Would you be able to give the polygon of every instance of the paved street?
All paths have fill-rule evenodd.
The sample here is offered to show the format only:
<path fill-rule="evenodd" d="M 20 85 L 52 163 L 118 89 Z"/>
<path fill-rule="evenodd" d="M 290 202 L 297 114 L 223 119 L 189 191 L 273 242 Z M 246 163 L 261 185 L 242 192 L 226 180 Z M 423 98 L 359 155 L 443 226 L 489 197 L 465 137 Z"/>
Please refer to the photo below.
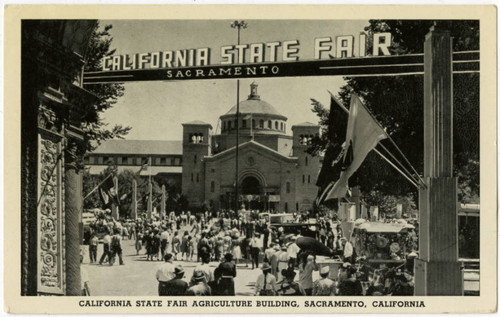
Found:
<path fill-rule="evenodd" d="M 86 250 L 82 267 L 86 269 L 89 277 L 92 296 L 157 296 L 157 282 L 155 276 L 157 268 L 162 262 L 158 261 L 146 261 L 145 248 L 141 250 L 140 255 L 136 255 L 134 240 L 125 240 L 122 242 L 123 248 L 123 258 L 125 265 L 120 266 L 117 259 L 112 267 L 107 264 L 101 265 L 89 263 L 88 250 Z M 237 276 L 235 279 L 235 289 L 237 295 L 253 295 L 255 282 L 261 269 L 251 271 L 251 268 L 246 268 L 244 264 L 239 264 L 237 268 Z M 187 282 L 191 278 L 193 271 L 197 264 L 196 262 L 174 261 L 174 265 L 181 264 L 186 272 L 184 278 Z M 102 243 L 98 247 L 98 261 L 102 253 Z M 216 262 L 211 262 L 211 266 L 215 268 L 219 263 Z"/>

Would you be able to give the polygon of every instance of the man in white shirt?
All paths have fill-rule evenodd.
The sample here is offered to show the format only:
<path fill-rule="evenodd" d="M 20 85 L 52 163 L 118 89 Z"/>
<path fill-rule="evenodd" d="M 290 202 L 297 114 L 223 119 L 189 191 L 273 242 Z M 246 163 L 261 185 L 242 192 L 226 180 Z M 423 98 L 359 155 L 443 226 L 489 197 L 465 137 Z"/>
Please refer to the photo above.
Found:
<path fill-rule="evenodd" d="M 291 243 L 288 245 L 287 250 L 287 254 L 290 262 L 291 262 L 295 265 L 297 265 L 297 255 L 300 251 L 300 249 L 296 243 L 295 244 L 296 238 L 296 236 L 292 236 L 294 237 L 291 237 Z"/>
<path fill-rule="evenodd" d="M 260 233 L 255 233 L 254 237 L 251 239 L 250 243 L 251 249 L 252 265 L 252 269 L 257 268 L 258 268 L 259 262 L 259 258 L 260 250 L 261 252 L 263 246 L 263 242 L 260 237 Z"/>
<path fill-rule="evenodd" d="M 276 295 L 277 287 L 276 282 L 276 278 L 271 272 L 271 267 L 268 263 L 264 263 L 262 269 L 263 273 L 258 276 L 256 283 L 255 296 L 272 296 Z"/>
<path fill-rule="evenodd" d="M 165 263 L 160 265 L 156 273 L 156 279 L 159 281 L 158 290 L 160 296 L 164 295 L 166 293 L 167 289 L 165 282 L 172 280 L 176 275 L 175 274 L 175 267 L 173 264 L 173 255 L 169 253 L 165 255 L 164 260 L 165 258 Z"/>

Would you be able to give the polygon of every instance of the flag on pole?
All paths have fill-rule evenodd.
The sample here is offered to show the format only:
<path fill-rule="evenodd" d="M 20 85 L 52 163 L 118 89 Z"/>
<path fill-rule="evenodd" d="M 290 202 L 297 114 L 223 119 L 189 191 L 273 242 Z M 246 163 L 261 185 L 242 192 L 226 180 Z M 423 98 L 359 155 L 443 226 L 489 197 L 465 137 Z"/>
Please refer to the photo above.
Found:
<path fill-rule="evenodd" d="M 102 200 L 104 209 L 110 208 L 113 203 L 119 205 L 119 199 L 118 199 L 113 178 L 110 174 L 107 178 L 99 187 L 99 191 L 101 199 Z"/>
<path fill-rule="evenodd" d="M 353 94 L 351 97 L 350 109 L 345 142 L 346 148 L 342 162 L 342 171 L 338 180 L 329 190 L 322 195 L 324 198 L 320 200 L 327 200 L 344 197 L 347 193 L 349 177 L 357 170 L 371 150 L 382 140 L 388 137 L 386 133 L 376 121 L 365 107 L 357 95 Z"/>
<path fill-rule="evenodd" d="M 345 140 L 348 116 L 336 103 L 332 95 L 328 120 L 329 124 L 327 130 L 327 138 L 328 142 L 325 153 L 322 166 L 317 178 L 316 186 L 318 186 L 318 195 L 316 201 L 316 205 L 320 204 L 322 194 L 329 191 L 335 182 L 339 179 L 341 171 L 341 166 L 340 162 L 343 157 L 342 145 Z M 312 99 L 313 103 L 318 103 L 316 100 Z"/>

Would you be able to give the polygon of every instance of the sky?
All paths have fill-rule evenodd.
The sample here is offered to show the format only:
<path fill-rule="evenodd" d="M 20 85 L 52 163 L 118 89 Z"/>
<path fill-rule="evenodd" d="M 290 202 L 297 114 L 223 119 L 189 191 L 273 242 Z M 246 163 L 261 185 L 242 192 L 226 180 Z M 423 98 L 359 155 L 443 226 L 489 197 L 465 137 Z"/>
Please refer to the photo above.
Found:
<path fill-rule="evenodd" d="M 182 140 L 182 123 L 197 120 L 208 122 L 217 130 L 218 118 L 236 104 L 236 79 L 212 80 L 137 82 L 125 84 L 125 93 L 114 106 L 103 114 L 103 120 L 111 126 L 118 124 L 133 127 L 125 139 L 152 140 Z M 237 43 L 237 30 L 230 28 L 231 20 L 107 20 L 101 22 L 101 26 L 112 24 L 111 34 L 113 38 L 112 47 L 116 49 L 116 54 L 130 54 L 182 49 L 210 47 L 212 64 L 220 64 L 220 46 L 233 45 Z M 259 85 L 258 92 L 262 99 L 270 103 L 282 114 L 288 117 L 287 126 L 305 122 L 318 123 L 318 117 L 312 112 L 310 98 L 314 98 L 329 107 L 329 95 L 327 89 L 336 94 L 344 82 L 342 77 L 324 76 L 320 77 L 295 77 L 240 79 L 240 101 L 246 100 L 250 90 L 250 84 L 254 81 Z M 355 37 L 354 52 L 357 51 L 359 34 L 369 21 L 351 20 L 347 21 L 331 20 L 247 20 L 248 28 L 241 30 L 241 43 L 246 44 L 279 41 L 298 40 L 300 44 L 299 60 L 312 60 L 314 56 L 314 38 L 331 36 L 334 41 L 336 36 L 351 35 Z"/>

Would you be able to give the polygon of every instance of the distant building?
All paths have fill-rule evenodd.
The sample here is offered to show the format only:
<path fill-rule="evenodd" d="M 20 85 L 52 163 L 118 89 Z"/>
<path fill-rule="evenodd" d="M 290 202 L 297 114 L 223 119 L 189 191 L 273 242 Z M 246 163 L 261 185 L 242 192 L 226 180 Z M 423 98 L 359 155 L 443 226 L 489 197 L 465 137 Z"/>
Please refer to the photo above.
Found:
<path fill-rule="evenodd" d="M 258 85 L 253 82 L 250 86 L 250 94 L 246 100 L 240 102 L 238 181 L 239 207 L 286 212 L 310 210 L 317 192 L 316 178 L 321 166 L 320 158 L 311 156 L 305 152 L 313 137 L 319 134 L 319 125 L 307 122 L 291 126 L 292 135 L 287 135 L 287 117 L 279 113 L 272 105 L 261 99 L 257 91 Z M 117 164 L 119 169 L 130 168 L 139 170 L 142 164 L 152 157 L 153 166 L 152 175 L 165 176 L 171 179 L 179 179 L 183 193 L 192 207 L 210 206 L 216 209 L 223 208 L 235 209 L 236 149 L 236 105 L 226 113 L 220 116 L 221 128 L 220 134 L 212 135 L 212 126 L 208 123 L 197 121 L 183 123 L 183 141 L 160 141 L 114 140 L 105 142 L 87 158 L 91 174 L 98 174 L 107 167 L 109 161 Z M 149 171 L 142 171 L 140 175 L 148 175 Z"/>
<path fill-rule="evenodd" d="M 177 188 L 178 193 L 181 191 L 182 165 L 182 141 L 176 141 L 133 140 L 109 140 L 102 143 L 96 150 L 85 157 L 85 163 L 89 169 L 90 175 L 98 175 L 111 165 L 117 165 L 119 173 L 126 169 L 138 172 L 144 177 L 149 176 L 150 172 L 161 184 L 168 184 L 169 186 Z M 152 166 L 151 167 L 140 169 L 143 165 L 148 164 L 150 157 Z"/>

